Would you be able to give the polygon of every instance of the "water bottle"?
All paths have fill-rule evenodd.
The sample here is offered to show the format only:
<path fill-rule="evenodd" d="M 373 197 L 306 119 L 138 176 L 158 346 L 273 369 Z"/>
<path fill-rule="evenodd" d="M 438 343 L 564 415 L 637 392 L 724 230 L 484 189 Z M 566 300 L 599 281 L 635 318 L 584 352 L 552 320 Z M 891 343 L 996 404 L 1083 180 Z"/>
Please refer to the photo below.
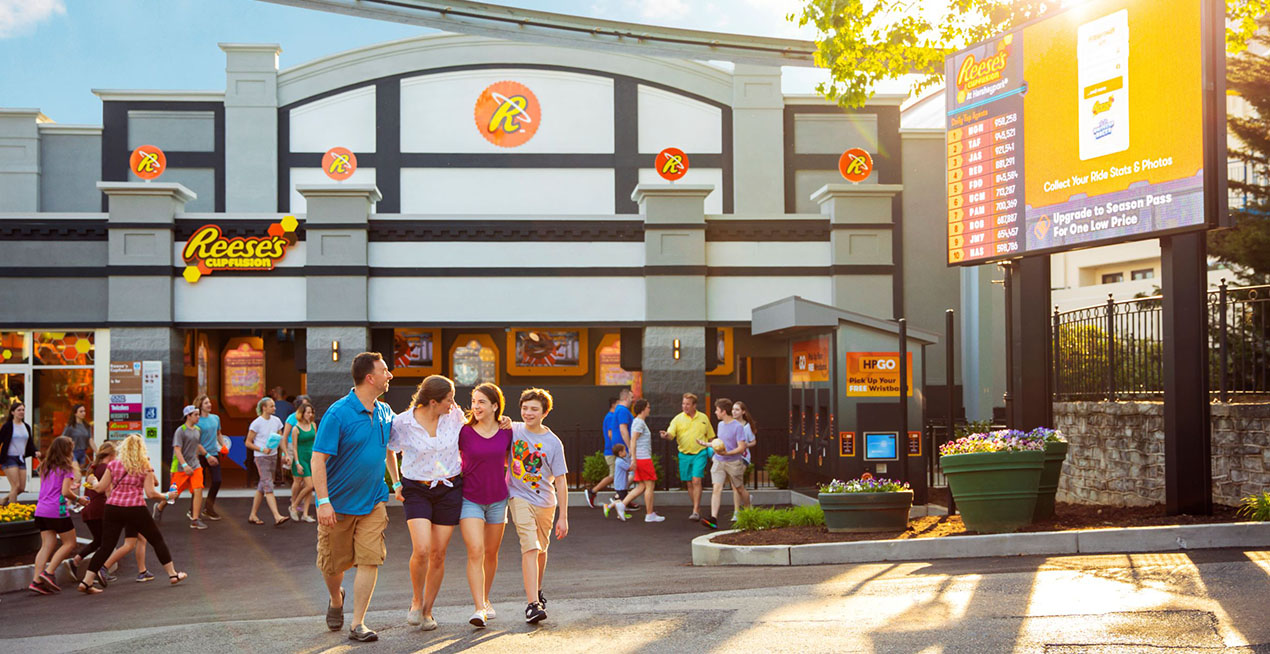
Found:
<path fill-rule="evenodd" d="M 178 486 L 174 483 L 170 487 L 168 497 L 166 501 L 169 505 L 175 504 L 176 499 L 176 495 L 178 491 Z"/>
<path fill-rule="evenodd" d="M 83 510 L 84 506 L 80 502 L 75 502 L 71 504 L 70 509 L 73 512 L 78 514 Z M 82 496 L 84 494 L 83 487 L 83 479 L 77 485 L 78 494 Z"/>

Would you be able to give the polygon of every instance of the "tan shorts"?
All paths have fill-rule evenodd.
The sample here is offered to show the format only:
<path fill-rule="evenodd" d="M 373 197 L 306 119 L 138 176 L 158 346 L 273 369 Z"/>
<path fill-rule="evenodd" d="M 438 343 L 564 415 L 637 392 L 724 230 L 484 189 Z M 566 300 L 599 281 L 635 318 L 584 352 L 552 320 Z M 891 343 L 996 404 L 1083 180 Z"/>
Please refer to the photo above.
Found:
<path fill-rule="evenodd" d="M 514 525 L 519 538 L 522 554 L 536 550 L 544 552 L 548 550 L 551 531 L 555 513 L 556 507 L 539 507 L 521 498 L 511 497 L 508 504 L 511 520 Z"/>
<path fill-rule="evenodd" d="M 608 467 L 608 477 L 615 477 L 615 471 L 616 455 L 604 455 L 605 460 Z"/>
<path fill-rule="evenodd" d="M 385 533 L 388 522 L 385 502 L 377 504 L 369 514 L 359 515 L 336 514 L 337 523 L 332 526 L 318 525 L 317 550 L 317 566 L 324 575 L 336 575 L 356 566 L 366 565 L 379 566 L 384 563 L 386 554 Z"/>
<path fill-rule="evenodd" d="M 744 460 L 722 462 L 718 461 L 714 461 L 711 469 L 712 484 L 717 485 L 722 485 L 726 479 L 730 483 L 733 488 L 740 488 L 744 486 L 744 476 L 747 465 Z"/>

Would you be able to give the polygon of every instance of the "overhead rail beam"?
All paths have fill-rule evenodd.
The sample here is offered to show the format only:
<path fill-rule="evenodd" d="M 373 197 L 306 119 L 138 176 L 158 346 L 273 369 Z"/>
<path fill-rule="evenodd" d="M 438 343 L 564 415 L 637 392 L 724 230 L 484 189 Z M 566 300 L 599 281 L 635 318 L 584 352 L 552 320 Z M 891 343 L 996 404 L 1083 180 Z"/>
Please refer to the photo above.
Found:
<path fill-rule="evenodd" d="M 513 41 L 541 43 L 571 48 L 596 49 L 683 59 L 727 61 L 766 66 L 793 66 L 814 67 L 815 43 L 810 41 L 753 36 L 656 26 L 583 17 L 463 0 L 432 1 L 428 0 L 261 0 L 266 2 L 420 26 L 450 32 L 484 36 Z"/>

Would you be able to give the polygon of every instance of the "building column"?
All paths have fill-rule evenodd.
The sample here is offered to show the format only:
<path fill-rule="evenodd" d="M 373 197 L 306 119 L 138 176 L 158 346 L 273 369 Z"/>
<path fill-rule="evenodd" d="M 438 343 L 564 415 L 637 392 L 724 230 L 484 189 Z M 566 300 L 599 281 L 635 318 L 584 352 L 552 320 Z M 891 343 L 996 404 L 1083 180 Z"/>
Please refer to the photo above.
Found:
<path fill-rule="evenodd" d="M 197 195 L 179 183 L 98 182 L 96 187 L 108 196 L 108 286 L 107 315 L 110 326 L 110 361 L 158 361 L 162 367 L 162 405 L 161 442 L 162 462 L 158 462 L 163 486 L 167 483 L 167 464 L 171 458 L 171 438 L 181 420 L 180 410 L 184 405 L 183 331 L 174 328 L 173 291 L 175 264 L 173 233 L 175 217 Z"/>
<path fill-rule="evenodd" d="M 311 272 L 306 277 L 307 296 L 306 367 L 307 392 L 320 416 L 334 401 L 347 394 L 353 383 L 350 370 L 353 358 L 359 353 L 370 350 L 370 331 L 368 327 L 368 221 L 373 205 L 381 196 L 375 185 L 331 184 L 301 185 L 296 188 L 307 202 L 305 226 L 306 268 Z M 338 361 L 332 356 L 336 342 L 339 350 Z"/>
<path fill-rule="evenodd" d="M 225 211 L 230 212 L 275 212 L 278 204 L 277 195 L 277 86 L 278 56 L 281 51 L 279 44 L 242 44 L 220 43 L 219 47 L 226 53 L 227 63 L 226 67 L 227 81 L 224 103 L 225 141 Z"/>
<path fill-rule="evenodd" d="M 820 205 L 822 214 L 829 218 L 831 230 L 832 298 L 835 307 L 883 319 L 896 318 L 896 288 L 894 281 L 893 231 L 893 198 L 904 189 L 901 185 L 865 184 L 827 184 L 813 193 L 811 199 Z"/>
<path fill-rule="evenodd" d="M 710 185 L 639 184 L 632 195 L 645 222 L 645 321 L 642 354 L 643 393 L 652 406 L 654 423 L 662 429 L 679 410 L 682 393 L 691 392 L 703 398 L 706 389 L 705 372 L 706 276 L 704 199 L 714 188 Z M 675 342 L 679 345 L 679 359 L 675 358 Z"/>
<path fill-rule="evenodd" d="M 39 212 L 40 178 L 39 135 L 37 123 L 42 114 L 36 109 L 0 109 L 0 163 L 0 212 Z"/>
<path fill-rule="evenodd" d="M 736 63 L 733 74 L 734 93 L 732 111 L 733 212 L 739 214 L 784 214 L 784 176 L 772 172 L 784 170 L 784 139 L 794 137 L 784 133 L 784 100 L 781 88 L 781 70 L 777 67 L 768 67 Z"/>

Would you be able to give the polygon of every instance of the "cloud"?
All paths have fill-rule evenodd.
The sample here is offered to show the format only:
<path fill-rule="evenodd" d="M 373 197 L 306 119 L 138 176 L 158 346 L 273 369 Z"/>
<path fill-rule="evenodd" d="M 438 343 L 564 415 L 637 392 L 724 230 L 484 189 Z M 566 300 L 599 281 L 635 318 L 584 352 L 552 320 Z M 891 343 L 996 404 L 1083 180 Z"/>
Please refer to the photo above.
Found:
<path fill-rule="evenodd" d="M 679 19 L 684 17 L 691 11 L 685 0 L 644 0 L 638 3 L 640 13 L 642 18 L 647 19 L 660 20 Z"/>
<path fill-rule="evenodd" d="M 66 11 L 64 0 L 0 0 L 0 38 L 6 38 L 23 33 L 35 25 L 55 15 L 65 15 Z"/>

